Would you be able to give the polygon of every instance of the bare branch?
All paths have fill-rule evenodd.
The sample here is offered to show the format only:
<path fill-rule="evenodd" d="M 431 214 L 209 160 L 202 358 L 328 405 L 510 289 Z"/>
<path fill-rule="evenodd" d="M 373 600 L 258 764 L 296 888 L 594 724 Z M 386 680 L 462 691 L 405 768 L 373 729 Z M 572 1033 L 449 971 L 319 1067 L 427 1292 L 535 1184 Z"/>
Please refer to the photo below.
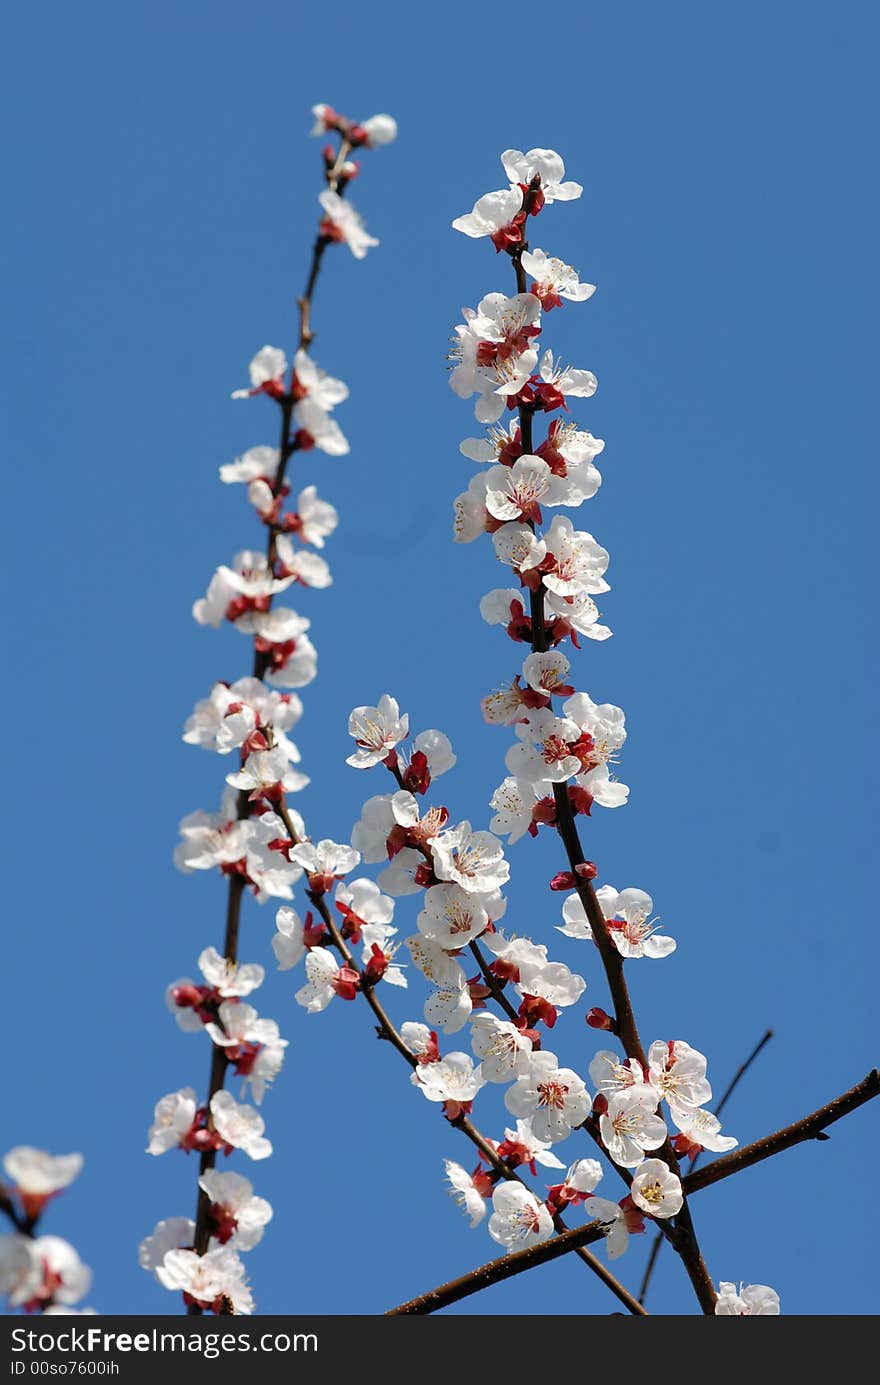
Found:
<path fill-rule="evenodd" d="M 683 1182 L 686 1193 L 696 1192 L 795 1145 L 812 1139 L 827 1140 L 826 1128 L 880 1094 L 880 1073 L 875 1069 L 854 1087 L 805 1118 L 766 1137 L 718 1159 L 687 1176 Z"/>
<path fill-rule="evenodd" d="M 585 1226 L 567 1230 L 553 1238 L 523 1250 L 505 1255 L 445 1284 L 388 1311 L 385 1316 L 412 1315 L 427 1315 L 495 1284 L 601 1239 L 604 1233 L 603 1224 L 593 1221 Z M 644 1309 L 633 1299 L 631 1312 L 644 1314 Z"/>

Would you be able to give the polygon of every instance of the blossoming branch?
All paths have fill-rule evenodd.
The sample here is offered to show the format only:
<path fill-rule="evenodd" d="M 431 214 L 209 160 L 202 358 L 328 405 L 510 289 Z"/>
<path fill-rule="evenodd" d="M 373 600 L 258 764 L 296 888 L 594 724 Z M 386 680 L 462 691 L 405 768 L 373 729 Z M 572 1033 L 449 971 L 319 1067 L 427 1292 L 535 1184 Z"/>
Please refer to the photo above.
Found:
<path fill-rule="evenodd" d="M 358 260 L 377 244 L 344 194 L 360 169 L 352 154 L 393 142 L 397 128 L 391 116 L 379 115 L 357 124 L 322 104 L 314 108 L 314 134 L 331 136 L 323 152 L 325 186 L 318 199 L 321 213 L 305 290 L 299 302 L 299 337 L 291 365 L 282 349 L 267 344 L 250 361 L 248 387 L 234 391 L 233 399 L 261 397 L 277 409 L 278 444 L 257 444 L 219 470 L 224 484 L 242 484 L 265 533 L 265 548 L 244 550 L 218 568 L 192 613 L 201 626 L 229 625 L 253 643 L 251 674 L 215 684 L 186 722 L 184 741 L 235 759 L 219 811 L 193 813 L 182 822 L 175 863 L 185 872 L 219 869 L 229 882 L 222 950 L 208 946 L 198 955 L 200 978 L 182 977 L 168 986 L 167 1003 L 184 1032 L 204 1032 L 212 1044 L 208 1088 L 203 1099 L 189 1086 L 163 1096 L 156 1105 L 147 1152 L 156 1155 L 175 1149 L 199 1154 L 197 1217 L 165 1218 L 140 1247 L 140 1262 L 165 1288 L 181 1292 L 190 1312 L 252 1313 L 253 1300 L 240 1254 L 259 1243 L 273 1210 L 241 1173 L 216 1169 L 217 1158 L 236 1150 L 259 1162 L 273 1153 L 258 1106 L 282 1065 L 287 1044 L 274 1020 L 261 1017 L 249 999 L 265 978 L 263 966 L 238 960 L 242 896 L 289 899 L 309 860 L 304 822 L 286 799 L 309 783 L 291 735 L 304 711 L 298 694 L 317 674 L 317 653 L 309 637 L 310 620 L 275 599 L 296 586 L 321 590 L 333 580 L 321 551 L 339 523 L 336 510 L 309 484 L 300 489 L 293 504 L 288 472 L 295 458 L 317 450 L 335 458 L 349 452 L 348 442 L 332 412 L 348 398 L 348 386 L 324 371 L 311 356 L 313 295 L 327 248 L 344 243 Z M 240 1076 L 255 1105 L 237 1100 L 225 1086 L 227 1076 Z"/>

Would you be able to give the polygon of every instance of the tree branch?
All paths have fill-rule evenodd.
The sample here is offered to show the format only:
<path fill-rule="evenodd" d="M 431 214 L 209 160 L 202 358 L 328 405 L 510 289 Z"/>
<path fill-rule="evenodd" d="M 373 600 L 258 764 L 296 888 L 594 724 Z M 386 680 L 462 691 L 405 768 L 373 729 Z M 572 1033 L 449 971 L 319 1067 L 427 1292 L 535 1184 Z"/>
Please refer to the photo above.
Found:
<path fill-rule="evenodd" d="M 823 1132 L 829 1126 L 880 1094 L 880 1073 L 875 1069 L 854 1087 L 803 1119 L 755 1142 L 714 1161 L 686 1177 L 683 1184 L 687 1194 L 696 1192 L 795 1145 L 813 1139 L 824 1140 L 831 1138 Z"/>
<path fill-rule="evenodd" d="M 469 944 L 469 949 L 477 961 L 481 973 L 495 1001 L 513 1023 L 517 1023 L 519 1016 L 500 985 L 495 975 L 491 971 L 476 940 Z"/>
<path fill-rule="evenodd" d="M 388 1311 L 385 1316 L 427 1315 L 493 1285 L 601 1239 L 604 1233 L 603 1223 L 593 1222 L 585 1226 L 566 1230 L 553 1238 L 522 1250 L 501 1257 Z M 633 1300 L 632 1312 L 644 1314 L 644 1309 Z"/>

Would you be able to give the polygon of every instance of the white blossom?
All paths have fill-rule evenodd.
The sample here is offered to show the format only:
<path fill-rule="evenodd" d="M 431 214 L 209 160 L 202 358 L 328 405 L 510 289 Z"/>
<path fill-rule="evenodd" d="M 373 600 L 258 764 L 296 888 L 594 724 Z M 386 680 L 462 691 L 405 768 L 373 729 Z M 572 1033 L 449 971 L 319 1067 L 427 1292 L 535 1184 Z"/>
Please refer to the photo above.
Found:
<path fill-rule="evenodd" d="M 187 1249 L 170 1250 L 156 1271 L 156 1277 L 164 1287 L 184 1293 L 204 1308 L 213 1308 L 218 1311 L 224 1300 L 228 1300 L 236 1315 L 251 1315 L 254 1307 L 253 1298 L 245 1277 L 245 1269 L 236 1251 L 228 1246 L 209 1249 L 203 1257 Z"/>
<path fill-rule="evenodd" d="M 246 856 L 253 834 L 252 822 L 238 819 L 236 808 L 236 795 L 228 788 L 224 793 L 220 810 L 214 814 L 199 810 L 185 817 L 180 824 L 181 840 L 175 850 L 174 859 L 178 868 L 187 873 L 196 870 L 212 869 L 223 864 L 234 864 Z"/>
<path fill-rule="evenodd" d="M 262 1238 L 265 1226 L 271 1220 L 273 1213 L 271 1205 L 264 1199 L 254 1195 L 252 1185 L 248 1179 L 236 1173 L 208 1170 L 199 1179 L 199 1186 L 222 1215 L 224 1236 L 220 1242 L 240 1251 L 253 1249 Z M 217 1214 L 213 1212 L 213 1220 L 217 1220 Z"/>
<path fill-rule="evenodd" d="M 364 803 L 358 823 L 354 826 L 351 838 L 352 844 L 361 854 L 363 861 L 369 865 L 388 860 L 388 838 L 396 827 L 411 828 L 419 822 L 419 808 L 415 796 L 405 789 L 393 794 L 373 796 Z M 422 858 L 416 853 L 419 864 Z M 394 889 L 388 892 L 394 894 Z"/>
<path fill-rule="evenodd" d="M 478 199 L 471 212 L 453 220 L 452 227 L 472 238 L 491 236 L 509 225 L 522 207 L 522 191 L 517 187 L 512 188 L 485 194 Z"/>
<path fill-rule="evenodd" d="M 546 1240 L 554 1234 L 553 1220 L 546 1206 L 538 1201 L 530 1190 L 519 1182 L 505 1181 L 498 1184 L 493 1191 L 493 1211 L 488 1224 L 488 1230 L 494 1240 L 509 1250 L 519 1250 Z"/>
<path fill-rule="evenodd" d="M 32 1299 L 42 1282 L 42 1268 L 34 1256 L 32 1239 L 17 1233 L 0 1233 L 0 1295 L 9 1295 L 11 1306 L 17 1306 Z"/>
<path fill-rule="evenodd" d="M 260 392 L 265 385 L 276 385 L 278 394 L 283 392 L 283 378 L 287 370 L 288 364 L 286 355 L 282 349 L 267 345 L 257 352 L 249 364 L 251 388 L 233 391 L 232 399 L 246 398 Z"/>
<path fill-rule="evenodd" d="M 440 880 L 454 881 L 469 893 L 483 894 L 496 891 L 509 879 L 510 867 L 504 858 L 502 843 L 489 832 L 472 830 L 469 822 L 465 821 L 455 827 L 447 829 L 430 841 L 435 873 Z"/>
<path fill-rule="evenodd" d="M 667 1126 L 656 1113 L 658 1099 L 653 1087 L 644 1085 L 635 1085 L 614 1093 L 608 1099 L 607 1112 L 600 1117 L 600 1131 L 603 1142 L 610 1156 L 618 1166 L 634 1168 L 643 1162 L 646 1150 L 654 1150 L 663 1145 L 667 1137 Z"/>
<path fill-rule="evenodd" d="M 469 893 L 458 884 L 448 882 L 428 888 L 424 898 L 424 907 L 417 920 L 420 931 L 428 938 L 451 950 L 462 948 L 475 939 L 485 930 L 489 920 L 488 915 L 480 901 L 480 896 Z"/>
<path fill-rule="evenodd" d="M 304 542 L 318 548 L 324 548 L 324 540 L 334 532 L 338 524 L 338 514 L 333 505 L 318 498 L 316 486 L 308 486 L 300 492 L 297 499 L 296 516 L 298 520 L 296 531 Z"/>
<path fill-rule="evenodd" d="M 220 1090 L 211 1098 L 210 1109 L 215 1128 L 225 1142 L 241 1150 L 255 1160 L 263 1159 L 272 1154 L 272 1143 L 264 1136 L 265 1122 L 253 1107 L 237 1103 L 228 1091 Z"/>
<path fill-rule="evenodd" d="M 388 866 L 376 878 L 381 889 L 396 898 L 415 893 L 423 886 L 416 882 L 416 874 L 425 867 L 425 861 L 420 852 L 412 848 L 405 847 L 394 855 Z"/>
<path fill-rule="evenodd" d="M 449 1192 L 468 1217 L 471 1229 L 475 1227 L 485 1218 L 486 1206 L 484 1198 L 474 1185 L 473 1178 L 461 1165 L 450 1159 L 444 1159 L 444 1165 L 447 1178 L 451 1185 Z"/>
<path fill-rule="evenodd" d="M 411 1081 L 430 1102 L 470 1103 L 486 1082 L 479 1067 L 475 1067 L 471 1056 L 463 1052 L 451 1052 L 435 1063 L 419 1064 L 411 1073 Z"/>
<path fill-rule="evenodd" d="M 398 131 L 397 121 L 388 114 L 380 113 L 369 118 L 361 123 L 360 128 L 366 136 L 365 143 L 372 148 L 383 146 L 391 143 L 396 139 Z"/>
<path fill-rule="evenodd" d="M 687 1108 L 676 1105 L 670 1108 L 672 1121 L 689 1142 L 713 1153 L 726 1153 L 738 1145 L 736 1137 L 721 1135 L 721 1123 L 714 1114 L 701 1108 Z"/>
<path fill-rule="evenodd" d="M 521 262 L 526 272 L 535 279 L 530 291 L 541 299 L 542 307 L 546 310 L 559 305 L 558 300 L 563 298 L 573 302 L 581 302 L 591 297 L 595 290 L 595 285 L 580 282 L 577 271 L 560 259 L 548 255 L 542 249 L 536 248 L 522 253 Z"/>
<path fill-rule="evenodd" d="M 296 694 L 282 694 L 266 687 L 259 678 L 245 677 L 230 685 L 222 682 L 215 683 L 208 698 L 198 702 L 186 723 L 183 741 L 222 754 L 227 754 L 243 745 L 253 734 L 259 724 L 271 725 L 276 742 L 293 762 L 300 762 L 300 752 L 284 733 L 296 725 L 302 714 L 302 703 Z"/>
<path fill-rule="evenodd" d="M 563 182 L 565 172 L 563 160 L 557 152 L 551 149 L 535 148 L 525 153 L 512 149 L 504 151 L 500 157 L 505 172 L 512 184 L 528 184 L 537 174 L 540 178 L 541 189 L 547 204 L 559 200 L 564 201 L 578 199 L 584 190 L 577 182 Z"/>
<path fill-rule="evenodd" d="M 297 429 L 297 444 L 303 451 L 315 447 L 331 456 L 340 456 L 347 455 L 350 449 L 349 444 L 339 425 L 321 405 L 309 396 L 295 405 L 293 412 L 293 420 Z"/>
<path fill-rule="evenodd" d="M 631 1186 L 631 1196 L 636 1205 L 652 1217 L 664 1219 L 674 1216 L 682 1209 L 684 1199 L 680 1180 L 661 1159 L 650 1158 L 644 1160 L 636 1170 Z"/>
<path fill-rule="evenodd" d="M 415 966 L 435 988 L 424 1005 L 424 1017 L 432 1027 L 436 1026 L 448 1034 L 456 1033 L 465 1025 L 472 1011 L 472 1003 L 464 971 L 457 961 L 437 943 L 417 933 L 404 941 Z"/>
<path fill-rule="evenodd" d="M 432 1050 L 434 1043 L 431 1030 L 425 1024 L 415 1021 L 406 1021 L 401 1025 L 400 1032 L 402 1039 L 411 1052 L 422 1059 Z"/>
<path fill-rule="evenodd" d="M 153 1124 L 148 1132 L 149 1143 L 146 1152 L 155 1155 L 159 1155 L 176 1147 L 192 1126 L 197 1108 L 197 1100 L 195 1091 L 191 1086 L 163 1096 L 155 1106 Z"/>
<path fill-rule="evenodd" d="M 384 693 L 376 706 L 361 706 L 354 708 L 349 718 L 348 734 L 354 738 L 357 749 L 345 762 L 357 768 L 369 768 L 385 759 L 391 750 L 408 736 L 409 728 L 408 714 L 401 715 L 397 701 Z"/>
<path fill-rule="evenodd" d="M 617 1202 L 590 1195 L 585 1202 L 585 1210 L 590 1219 L 600 1223 L 605 1242 L 607 1255 L 609 1262 L 618 1258 L 627 1250 L 629 1239 L 629 1232 L 623 1210 Z"/>
<path fill-rule="evenodd" d="M 595 392 L 599 384 L 591 371 L 569 367 L 554 359 L 552 351 L 547 349 L 541 359 L 538 372 L 543 382 L 564 397 L 591 397 Z"/>
<path fill-rule="evenodd" d="M 510 522 L 505 524 L 493 534 L 493 544 L 497 557 L 501 563 L 508 565 L 518 572 L 525 572 L 541 564 L 546 556 L 547 546 L 544 539 L 539 539 L 528 525 Z M 562 517 L 554 517 L 553 525 L 561 521 Z"/>
<path fill-rule="evenodd" d="M 221 997 L 225 999 L 244 997 L 262 985 L 265 975 L 265 970 L 261 965 L 253 963 L 238 963 L 221 956 L 214 947 L 208 947 L 201 952 L 198 959 L 198 965 L 207 984 L 216 990 Z"/>
<path fill-rule="evenodd" d="M 496 811 L 489 825 L 492 832 L 507 836 L 511 845 L 517 842 L 528 831 L 532 821 L 532 810 L 541 793 L 540 784 L 511 776 L 506 778 L 493 794 L 490 804 Z"/>
<path fill-rule="evenodd" d="M 3 1168 L 13 1187 L 20 1196 L 32 1203 L 41 1203 L 71 1184 L 81 1171 L 84 1157 L 78 1153 L 63 1155 L 54 1155 L 38 1148 L 27 1146 L 16 1146 L 6 1154 L 3 1160 Z"/>
<path fill-rule="evenodd" d="M 0 1236 L 0 1291 L 8 1294 L 10 1308 L 34 1303 L 44 1309 L 50 1305 L 69 1306 L 75 1304 L 88 1292 L 92 1278 L 91 1270 L 81 1261 L 75 1248 L 63 1238 L 51 1235 L 35 1237 Z"/>
<path fill-rule="evenodd" d="M 281 1038 L 277 1022 L 270 1019 L 260 1018 L 253 1006 L 237 1001 L 225 1000 L 218 1007 L 219 1023 L 209 1022 L 204 1026 L 215 1045 L 233 1050 L 243 1045 L 257 1045 L 259 1050 L 242 1070 L 246 1084 L 250 1084 L 254 1099 L 258 1105 L 262 1103 L 266 1088 L 281 1069 L 288 1041 Z"/>
<path fill-rule="evenodd" d="M 599 623 L 599 610 L 589 595 L 583 591 L 574 596 L 563 597 L 549 591 L 546 595 L 545 608 L 551 618 L 556 617 L 566 622 L 575 632 L 588 638 L 603 641 L 611 636 L 613 632 L 608 626 Z"/>
<path fill-rule="evenodd" d="M 282 907 L 277 911 L 275 919 L 276 931 L 271 941 L 273 950 L 277 960 L 279 970 L 284 971 L 296 966 L 305 955 L 307 950 L 304 938 L 304 925 L 295 909 L 287 907 Z"/>
<path fill-rule="evenodd" d="M 556 515 L 544 536 L 546 555 L 554 560 L 553 568 L 543 573 L 543 583 L 548 591 L 564 597 L 576 596 L 582 593 L 595 594 L 605 592 L 610 588 L 603 578 L 611 556 L 589 533 L 576 530 L 569 516 Z"/>
<path fill-rule="evenodd" d="M 332 578 L 328 563 L 317 554 L 301 549 L 296 549 L 288 535 L 282 534 L 276 538 L 276 553 L 280 568 L 284 575 L 292 576 L 301 585 L 319 590 L 332 586 Z"/>
<path fill-rule="evenodd" d="M 506 1083 L 514 1081 L 526 1068 L 532 1048 L 530 1040 L 511 1022 L 502 1020 L 487 1012 L 481 1012 L 472 1017 L 471 1040 L 474 1053 L 480 1060 L 480 1070 L 485 1080 L 492 1083 Z"/>
<path fill-rule="evenodd" d="M 568 717 L 559 717 L 548 708 L 539 708 L 529 712 L 516 723 L 515 732 L 521 744 L 512 745 L 505 756 L 505 766 L 514 777 L 535 784 L 546 782 L 561 783 L 578 774 L 584 763 L 577 749 L 581 737 L 578 725 Z"/>
<path fill-rule="evenodd" d="M 582 1158 L 569 1165 L 562 1187 L 581 1194 L 591 1194 L 600 1181 L 603 1175 L 602 1167 L 598 1160 L 591 1158 Z"/>
<path fill-rule="evenodd" d="M 543 961 L 537 962 L 523 961 L 519 968 L 520 976 L 515 985 L 521 995 L 529 995 L 541 998 L 557 1008 L 565 1008 L 577 1003 L 586 988 L 585 980 L 562 963 Z"/>
<path fill-rule="evenodd" d="M 249 753 L 240 771 L 226 775 L 226 781 L 231 787 L 248 792 L 250 801 L 256 801 L 265 796 L 276 800 L 283 793 L 298 792 L 310 782 L 309 777 L 291 768 L 285 751 L 279 747 L 269 750 L 254 751 Z"/>
<path fill-rule="evenodd" d="M 322 839 L 317 844 L 310 842 L 299 843 L 291 849 L 291 856 L 311 876 L 320 876 L 325 882 L 345 875 L 360 863 L 360 853 L 349 845 L 337 843 L 329 839 Z"/>
<path fill-rule="evenodd" d="M 570 687 L 566 683 L 566 676 L 571 666 L 568 658 L 559 649 L 545 652 L 533 652 L 524 659 L 521 675 L 530 688 L 549 697 L 570 695 Z"/>
<path fill-rule="evenodd" d="M 211 580 L 206 595 L 195 602 L 192 609 L 195 620 L 199 623 L 218 627 L 226 619 L 230 619 L 242 633 L 256 633 L 261 613 L 253 610 L 253 603 L 265 602 L 270 598 L 284 591 L 291 584 L 292 578 L 278 578 L 274 573 L 264 553 L 253 550 L 243 550 L 235 555 L 231 566 L 220 565 Z M 238 601 L 242 602 L 242 609 L 236 614 Z"/>
<path fill-rule="evenodd" d="M 533 1130 L 531 1120 L 517 1119 L 515 1128 L 505 1127 L 505 1138 L 507 1143 L 516 1146 L 520 1161 L 528 1166 L 539 1165 L 546 1168 L 559 1169 L 566 1167 L 562 1161 L 552 1153 L 551 1141 L 538 1139 Z"/>
<path fill-rule="evenodd" d="M 721 1281 L 715 1307 L 715 1315 L 780 1315 L 780 1296 L 771 1287 L 764 1285 L 740 1285 L 738 1290 L 734 1283 Z"/>
<path fill-rule="evenodd" d="M 242 483 L 249 484 L 260 479 L 272 486 L 275 482 L 280 455 L 279 448 L 261 445 L 249 449 L 231 463 L 222 464 L 219 470 L 221 480 L 227 484 Z"/>
<path fill-rule="evenodd" d="M 322 229 L 334 239 L 345 242 L 356 259 L 363 259 L 369 248 L 377 246 L 379 241 L 367 233 L 362 219 L 350 202 L 343 200 L 334 190 L 326 189 L 319 194 L 319 202 L 325 214 Z"/>
<path fill-rule="evenodd" d="M 327 948 L 318 946 L 311 949 L 306 953 L 305 964 L 307 983 L 295 993 L 295 1000 L 310 1013 L 320 1013 L 326 1008 L 337 993 L 336 983 L 339 979 L 340 969 L 336 961 Z"/>
<path fill-rule="evenodd" d="M 417 734 L 413 741 L 413 751 L 425 754 L 428 764 L 428 768 L 432 779 L 436 779 L 450 770 L 455 764 L 457 759 L 449 739 L 444 733 L 436 729 L 428 729 Z"/>
<path fill-rule="evenodd" d="M 154 1273 L 162 1264 L 168 1250 L 192 1247 L 195 1231 L 195 1222 L 189 1217 L 174 1217 L 159 1221 L 151 1234 L 140 1242 L 138 1256 L 140 1267 Z"/>
<path fill-rule="evenodd" d="M 614 1052 L 603 1050 L 597 1052 L 589 1067 L 590 1078 L 597 1091 L 609 1098 L 617 1093 L 645 1084 L 646 1076 L 640 1064 L 634 1059 L 621 1060 Z"/>
<path fill-rule="evenodd" d="M 682 1040 L 668 1041 L 659 1040 L 652 1043 L 648 1051 L 649 1068 L 648 1079 L 660 1096 L 664 1098 L 672 1111 L 677 1113 L 683 1110 L 686 1116 L 693 1108 L 704 1105 L 712 1096 L 711 1087 L 706 1077 L 707 1063 L 705 1056 Z"/>
<path fill-rule="evenodd" d="M 307 397 L 327 413 L 349 397 L 349 387 L 342 381 L 331 376 L 316 364 L 305 349 L 299 349 L 294 356 L 294 391 L 297 398 Z"/>
<path fill-rule="evenodd" d="M 555 1143 L 567 1137 L 575 1126 L 580 1125 L 589 1113 L 592 1102 L 583 1082 L 573 1070 L 559 1067 L 556 1055 L 546 1050 L 540 1050 L 529 1055 L 523 1072 L 505 1094 L 505 1104 L 512 1114 L 530 1118 L 534 1132 L 538 1138 Z"/>

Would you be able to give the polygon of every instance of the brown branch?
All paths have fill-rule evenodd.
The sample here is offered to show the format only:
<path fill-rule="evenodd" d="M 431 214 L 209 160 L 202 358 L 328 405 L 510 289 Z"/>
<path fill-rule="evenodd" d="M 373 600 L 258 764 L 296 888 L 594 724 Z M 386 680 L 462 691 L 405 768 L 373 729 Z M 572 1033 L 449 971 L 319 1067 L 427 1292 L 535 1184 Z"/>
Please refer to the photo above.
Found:
<path fill-rule="evenodd" d="M 764 1138 L 718 1159 L 686 1177 L 683 1184 L 687 1194 L 696 1192 L 795 1145 L 812 1139 L 827 1140 L 826 1128 L 880 1094 L 880 1073 L 875 1069 L 854 1087 L 803 1119 Z"/>
<path fill-rule="evenodd" d="M 11 1199 L 5 1189 L 0 1185 L 0 1211 L 7 1216 L 17 1232 L 33 1238 L 35 1222 L 18 1213 Z"/>
<path fill-rule="evenodd" d="M 477 942 L 473 941 L 469 944 L 469 949 L 476 960 L 484 980 L 496 1002 L 513 1023 L 517 1023 L 519 1015 L 500 985 L 497 978 L 491 971 Z"/>
<path fill-rule="evenodd" d="M 378 1022 L 378 1032 L 380 1037 L 390 1042 L 412 1068 L 417 1067 L 418 1059 L 405 1042 L 375 995 L 373 985 L 367 981 L 361 968 L 358 967 L 353 955 L 344 940 L 327 905 L 324 895 L 308 890 L 307 896 L 317 910 L 330 934 L 334 945 L 342 957 L 346 965 L 356 972 L 360 979 L 359 990 L 370 1006 Z"/>
<path fill-rule="evenodd" d="M 594 1222 L 581 1227 L 566 1230 L 553 1238 L 520 1251 L 505 1255 L 445 1284 L 388 1311 L 385 1316 L 427 1315 L 493 1285 L 601 1239 L 604 1233 L 604 1225 Z M 631 1311 L 645 1313 L 633 1300 L 634 1306 Z"/>
<path fill-rule="evenodd" d="M 755 1047 L 736 1071 L 715 1108 L 715 1116 L 719 1118 L 727 1103 L 741 1080 L 766 1045 L 774 1037 L 774 1030 L 768 1029 Z M 658 1228 L 644 1273 L 639 1293 L 639 1302 L 644 1303 L 653 1273 L 664 1238 L 663 1229 Z M 690 1164 L 692 1172 L 699 1157 L 699 1152 Z"/>
<path fill-rule="evenodd" d="M 613 941 L 592 883 L 578 876 L 577 867 L 586 864 L 566 785 L 554 783 L 553 792 L 556 808 L 556 828 L 564 846 L 578 895 L 584 907 L 605 972 L 615 1011 L 615 1031 L 630 1058 L 635 1058 L 647 1072 L 648 1062 L 640 1037 L 624 973 L 623 959 Z M 686 1198 L 675 1220 L 675 1244 L 704 1314 L 713 1315 L 716 1298 L 715 1289 L 701 1254 Z M 530 593 L 531 647 L 533 652 L 547 652 L 548 642 L 544 613 L 544 587 L 542 582 Z M 534 412 L 531 405 L 519 404 L 520 443 L 528 455 L 533 452 L 532 421 Z M 525 244 L 511 252 L 518 292 L 526 292 L 526 277 L 521 260 Z M 657 1154 L 677 1177 L 682 1175 L 671 1142 L 668 1138 Z"/>

